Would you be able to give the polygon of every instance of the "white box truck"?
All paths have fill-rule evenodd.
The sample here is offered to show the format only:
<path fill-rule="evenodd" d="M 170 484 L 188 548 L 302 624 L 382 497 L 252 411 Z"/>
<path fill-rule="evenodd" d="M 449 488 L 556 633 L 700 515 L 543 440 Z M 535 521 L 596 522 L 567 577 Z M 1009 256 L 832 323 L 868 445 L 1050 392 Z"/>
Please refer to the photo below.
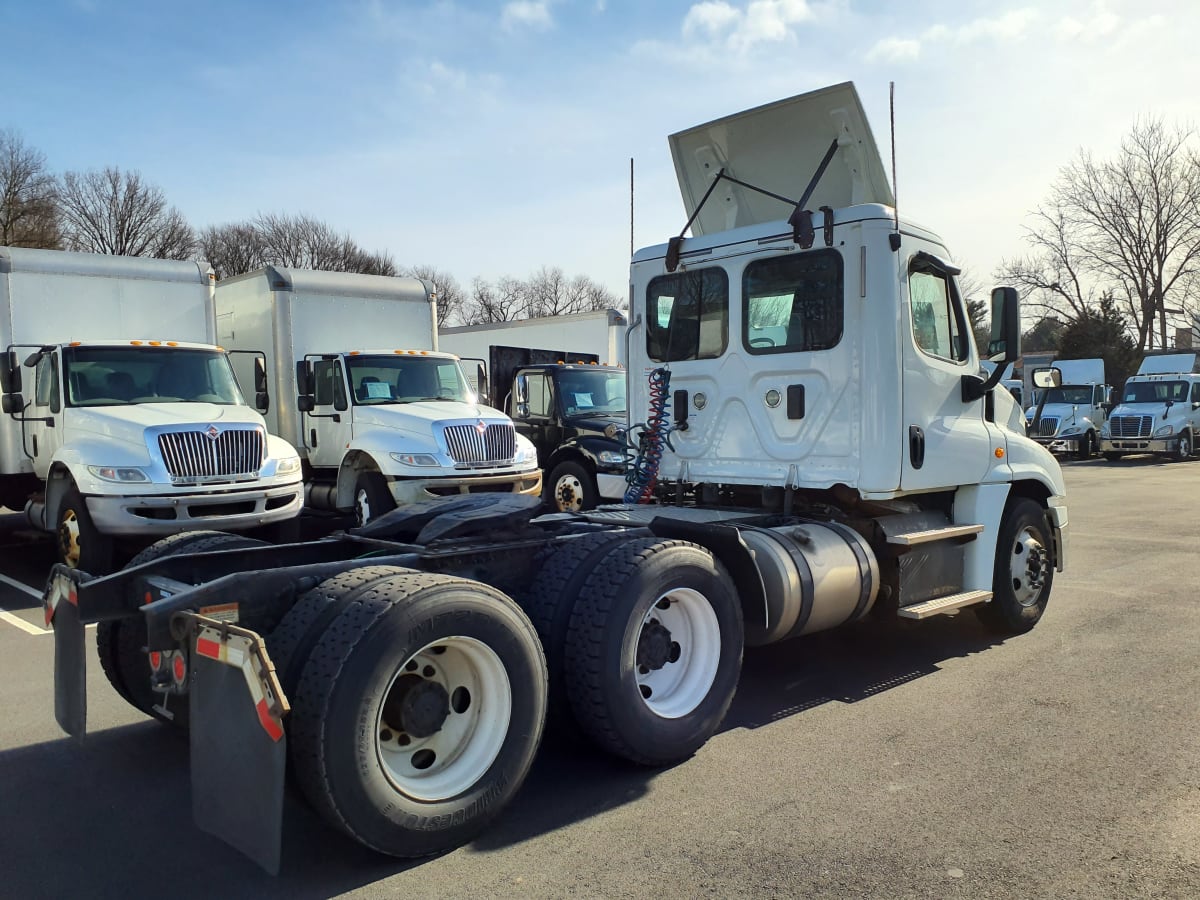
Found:
<path fill-rule="evenodd" d="M 1104 406 L 1109 402 L 1112 389 L 1106 382 L 1104 360 L 1100 358 L 1056 360 L 1050 366 L 1059 370 L 1061 382 L 1059 386 L 1040 391 L 1038 403 L 1025 411 L 1030 437 L 1054 452 L 1070 452 L 1081 458 L 1092 458 L 1100 450 L 1100 436 L 1107 418 Z"/>
<path fill-rule="evenodd" d="M 1101 433 L 1101 450 L 1106 460 L 1115 461 L 1128 454 L 1152 453 L 1182 461 L 1196 458 L 1196 438 L 1200 433 L 1200 380 L 1198 354 L 1189 352 L 1147 354 L 1136 373 L 1127 380 L 1122 391 L 1120 402 L 1112 411 Z"/>
<path fill-rule="evenodd" d="M 541 474 L 533 444 L 515 432 L 511 418 L 481 403 L 454 355 L 436 351 L 436 300 L 430 284 L 417 279 L 269 267 L 220 282 L 216 289 L 219 340 L 229 348 L 264 348 L 279 400 L 266 412 L 269 431 L 296 445 L 304 459 L 308 505 L 318 509 L 352 510 L 360 525 L 397 506 L 435 497 L 477 492 L 541 493 Z"/>
<path fill-rule="evenodd" d="M 943 242 L 929 230 L 896 215 L 891 191 L 854 87 L 845 83 L 678 134 L 671 141 L 694 235 L 639 251 L 632 263 L 629 395 L 638 438 L 642 503 L 575 514 L 540 515 L 537 500 L 511 496 L 443 498 L 396 511 L 362 528 L 303 544 L 163 557 L 103 580 L 56 568 L 42 602 L 55 628 L 56 718 L 69 734 L 87 730 L 82 640 L 85 623 L 101 619 L 148 628 L 140 680 L 191 713 L 193 794 L 196 821 L 273 870 L 279 868 L 285 768 L 330 826 L 380 852 L 401 856 L 429 855 L 472 840 L 515 796 L 533 761 L 548 710 L 611 754 L 644 765 L 674 765 L 697 751 L 718 730 L 738 687 L 744 647 L 790 640 L 873 616 L 921 621 L 970 608 L 999 634 L 1024 634 L 1040 622 L 1067 557 L 1069 527 L 1062 471 L 1050 452 L 1027 437 L 998 370 L 983 378 L 964 300 Z M 1020 306 L 1014 289 L 994 290 L 992 345 L 1006 364 L 1019 357 Z M 203 612 L 216 598 L 239 609 L 237 630 Z M 798 764 L 784 755 L 779 778 Z M 780 201 L 808 180 L 798 200 Z"/>
<path fill-rule="evenodd" d="M 243 530 L 293 519 L 301 509 L 302 491 L 299 455 L 287 442 L 267 435 L 262 416 L 245 403 L 226 353 L 215 345 L 212 273 L 208 264 L 0 247 L 0 341 L 7 352 L 0 364 L 4 395 L 0 431 L 0 505 L 25 510 L 34 528 L 57 532 L 59 560 L 95 573 L 108 569 L 115 537 L 147 538 L 203 529 Z"/>
<path fill-rule="evenodd" d="M 608 309 L 548 317 L 543 317 L 477 325 L 444 327 L 439 330 L 439 348 L 457 355 L 464 360 L 489 360 L 489 347 L 494 345 L 530 348 L 553 348 L 569 354 L 580 354 L 597 357 L 599 364 L 612 366 L 625 365 L 625 335 L 628 325 L 628 317 L 617 309 Z M 504 399 L 492 397 L 494 403 Z"/>

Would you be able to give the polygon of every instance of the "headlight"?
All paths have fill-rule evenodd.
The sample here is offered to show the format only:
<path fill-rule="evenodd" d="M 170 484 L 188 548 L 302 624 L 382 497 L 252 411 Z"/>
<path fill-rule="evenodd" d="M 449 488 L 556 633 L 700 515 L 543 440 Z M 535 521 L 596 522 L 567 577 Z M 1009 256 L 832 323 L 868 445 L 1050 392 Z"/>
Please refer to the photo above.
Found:
<path fill-rule="evenodd" d="M 609 465 L 617 465 L 626 463 L 626 457 L 624 453 L 619 451 L 604 450 L 599 452 L 597 456 L 600 462 Z"/>
<path fill-rule="evenodd" d="M 537 452 L 536 448 L 530 440 L 521 435 L 517 435 L 515 445 L 515 454 L 513 460 L 513 464 L 521 464 L 527 462 L 536 461 L 537 456 Z"/>
<path fill-rule="evenodd" d="M 286 475 L 293 474 L 299 471 L 301 467 L 301 462 L 298 456 L 282 458 L 278 463 L 276 470 L 276 475 Z"/>
<path fill-rule="evenodd" d="M 1109 438 L 1111 434 L 1109 425 L 1107 424 L 1102 425 L 1100 431 L 1100 436 L 1103 438 Z"/>
<path fill-rule="evenodd" d="M 434 455 L 421 453 L 417 454 L 408 454 L 392 452 L 388 455 L 395 461 L 404 465 L 428 467 L 433 466 L 437 466 L 440 464 Z"/>
<path fill-rule="evenodd" d="M 1081 431 L 1081 426 L 1072 426 L 1063 430 L 1060 434 L 1062 436 L 1077 434 Z"/>
<path fill-rule="evenodd" d="M 88 466 L 88 471 L 94 476 L 105 481 L 121 483 L 143 483 L 151 481 L 143 470 L 135 467 L 118 467 Z"/>
<path fill-rule="evenodd" d="M 1167 425 L 1159 428 L 1153 433 L 1155 438 L 1171 436 L 1174 433 L 1174 429 L 1172 425 Z"/>

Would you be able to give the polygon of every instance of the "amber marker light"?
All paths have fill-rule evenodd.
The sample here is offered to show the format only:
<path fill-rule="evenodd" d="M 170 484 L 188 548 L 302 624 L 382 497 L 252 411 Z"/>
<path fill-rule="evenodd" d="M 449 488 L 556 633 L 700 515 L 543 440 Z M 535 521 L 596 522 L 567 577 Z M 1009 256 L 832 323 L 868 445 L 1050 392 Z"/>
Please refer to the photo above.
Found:
<path fill-rule="evenodd" d="M 1002 459 L 1005 455 L 1005 450 L 1002 448 L 995 448 L 994 454 L 997 459 Z"/>

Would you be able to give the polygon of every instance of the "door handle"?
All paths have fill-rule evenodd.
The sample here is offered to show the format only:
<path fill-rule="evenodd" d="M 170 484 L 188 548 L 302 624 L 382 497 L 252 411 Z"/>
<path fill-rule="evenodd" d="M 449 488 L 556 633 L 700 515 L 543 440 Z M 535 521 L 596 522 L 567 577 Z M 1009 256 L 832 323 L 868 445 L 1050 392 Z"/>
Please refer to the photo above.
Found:
<path fill-rule="evenodd" d="M 922 429 L 918 426 L 914 425 L 910 425 L 909 431 L 910 449 L 910 463 L 914 469 L 920 469 L 923 465 L 925 453 L 925 437 Z"/>
<path fill-rule="evenodd" d="M 317 433 L 314 427 L 313 429 L 310 429 L 310 441 L 309 446 L 315 449 L 318 445 Z"/>

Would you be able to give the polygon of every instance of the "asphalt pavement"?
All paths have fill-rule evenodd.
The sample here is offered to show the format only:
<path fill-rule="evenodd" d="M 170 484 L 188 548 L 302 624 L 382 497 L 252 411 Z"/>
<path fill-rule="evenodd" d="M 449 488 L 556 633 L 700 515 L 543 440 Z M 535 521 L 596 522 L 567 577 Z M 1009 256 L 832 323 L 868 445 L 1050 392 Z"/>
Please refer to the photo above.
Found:
<path fill-rule="evenodd" d="M 766 897 L 1200 897 L 1200 567 L 1194 498 L 1200 497 L 1200 461 L 1176 464 L 1136 458 L 1114 463 L 1091 461 L 1066 465 L 1072 535 L 1070 568 L 1056 579 L 1049 610 L 1033 633 L 1001 641 L 988 636 L 970 613 L 893 627 L 854 627 L 747 652 L 738 698 L 720 732 L 691 760 L 662 771 L 617 762 L 564 735 L 547 743 L 515 804 L 477 842 L 439 858 L 412 863 L 377 856 L 325 827 L 298 799 L 288 798 L 282 875 L 272 878 L 191 823 L 186 739 L 132 710 L 110 690 L 95 664 L 89 665 L 89 736 L 81 745 L 60 735 L 52 714 L 52 638 L 43 632 L 37 599 L 52 553 L 47 540 L 24 532 L 17 517 L 0 517 L 0 861 L 0 895 L 16 897 L 487 897 Z"/>

